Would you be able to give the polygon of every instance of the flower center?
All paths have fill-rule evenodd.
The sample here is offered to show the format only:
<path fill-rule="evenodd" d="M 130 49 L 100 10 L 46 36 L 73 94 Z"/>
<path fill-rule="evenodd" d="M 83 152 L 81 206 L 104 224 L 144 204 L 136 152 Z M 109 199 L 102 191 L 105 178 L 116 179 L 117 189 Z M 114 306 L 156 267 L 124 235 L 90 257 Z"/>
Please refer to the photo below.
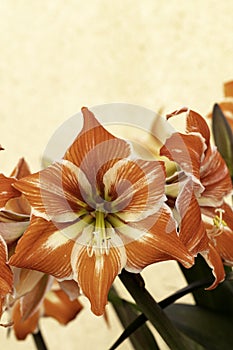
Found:
<path fill-rule="evenodd" d="M 87 244 L 87 253 L 89 257 L 92 257 L 94 253 L 98 255 L 109 254 L 110 246 L 110 241 L 111 237 L 108 233 L 108 229 L 110 228 L 108 223 L 105 219 L 107 215 L 103 212 L 96 210 L 93 214 L 95 217 L 95 224 L 93 228 L 92 229 L 91 237 Z"/>

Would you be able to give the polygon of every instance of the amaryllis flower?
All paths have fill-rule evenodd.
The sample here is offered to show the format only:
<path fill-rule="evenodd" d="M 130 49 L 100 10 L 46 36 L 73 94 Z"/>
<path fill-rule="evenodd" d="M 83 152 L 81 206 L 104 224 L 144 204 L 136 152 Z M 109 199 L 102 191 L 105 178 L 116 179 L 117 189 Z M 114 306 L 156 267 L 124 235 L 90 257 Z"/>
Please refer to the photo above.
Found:
<path fill-rule="evenodd" d="M 133 272 L 139 272 L 143 268 L 152 263 L 169 259 L 176 259 L 186 266 L 192 266 L 193 258 L 179 239 L 176 230 L 176 224 L 171 211 L 165 203 L 166 199 L 164 194 L 165 170 L 163 162 L 159 161 L 147 161 L 135 158 L 131 145 L 124 140 L 117 138 L 105 130 L 87 108 L 83 108 L 84 124 L 83 128 L 60 162 L 56 162 L 45 169 L 20 180 L 13 186 L 25 195 L 32 207 L 32 219 L 29 227 L 18 243 L 15 254 L 10 258 L 10 263 L 15 266 L 38 270 L 52 275 L 60 281 L 73 280 L 78 283 L 82 291 L 90 300 L 92 311 L 97 315 L 103 314 L 107 300 L 108 291 L 116 276 L 124 268 Z"/>
<path fill-rule="evenodd" d="M 224 201 L 226 196 L 232 192 L 232 187 L 230 175 L 227 167 L 216 147 L 211 145 L 210 140 L 210 132 L 206 122 L 198 113 L 184 108 L 169 115 L 169 117 L 181 114 L 186 112 L 186 134 L 176 132 L 168 138 L 160 153 L 178 164 L 179 168 L 176 174 L 167 186 L 167 193 L 169 193 L 169 186 L 181 185 L 176 181 L 181 178 L 185 188 L 179 192 L 174 200 L 174 206 L 178 211 L 180 218 L 180 238 L 182 241 L 194 255 L 201 253 L 212 268 L 216 278 L 211 288 L 215 286 L 224 279 L 225 274 L 222 261 L 233 264 L 233 253 L 231 247 L 232 235 L 232 231 L 230 227 L 223 219 L 223 213 L 226 207 L 228 212 L 227 222 L 232 223 L 233 217 L 233 212 Z M 191 227 L 195 221 L 195 231 L 202 232 L 202 237 L 198 242 L 197 235 Z M 192 143 L 188 141 L 189 137 L 192 138 Z"/>
<path fill-rule="evenodd" d="M 186 120 L 186 133 L 174 132 L 166 141 L 165 145 L 161 148 L 160 153 L 162 155 L 177 163 L 180 168 L 180 172 L 174 179 L 181 179 L 183 173 L 187 176 L 191 177 L 196 188 L 196 185 L 198 189 L 196 193 L 200 206 L 210 206 L 215 207 L 221 205 L 225 196 L 230 194 L 232 190 L 231 180 L 228 169 L 225 162 L 215 146 L 211 145 L 210 140 L 210 130 L 205 120 L 197 113 L 184 107 L 183 109 L 176 111 L 167 117 L 170 118 L 181 114 L 185 114 Z"/>

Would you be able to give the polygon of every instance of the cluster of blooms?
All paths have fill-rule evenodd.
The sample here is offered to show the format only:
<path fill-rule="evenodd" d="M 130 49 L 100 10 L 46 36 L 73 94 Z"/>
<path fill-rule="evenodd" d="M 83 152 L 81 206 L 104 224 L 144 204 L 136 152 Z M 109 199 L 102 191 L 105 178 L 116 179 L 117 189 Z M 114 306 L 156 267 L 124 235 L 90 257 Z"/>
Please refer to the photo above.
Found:
<path fill-rule="evenodd" d="M 225 198 L 232 190 L 231 179 L 225 163 L 215 146 L 211 146 L 209 129 L 205 120 L 194 111 L 182 109 L 171 114 L 153 126 L 152 135 L 159 127 L 161 134 L 167 134 L 163 143 L 153 153 L 154 159 L 141 159 L 137 157 L 132 144 L 128 141 L 115 137 L 100 124 L 92 113 L 86 108 L 82 108 L 84 123 L 81 131 L 61 160 L 36 173 L 31 174 L 25 161 L 21 160 L 10 177 L 0 176 L 0 315 L 7 310 L 11 316 L 9 325 L 13 325 L 16 335 L 20 339 L 24 339 L 28 333 L 36 331 L 39 316 L 51 316 L 64 324 L 73 319 L 82 308 L 78 298 L 81 292 L 90 300 L 92 312 L 99 316 L 104 313 L 109 290 L 114 280 L 124 267 L 129 272 L 137 273 L 150 264 L 167 260 L 176 260 L 188 268 L 194 264 L 197 254 L 201 254 L 212 268 L 215 278 L 214 283 L 208 288 L 213 288 L 225 278 L 223 263 L 233 265 L 233 212 L 231 206 L 226 203 Z M 182 115 L 186 118 L 186 132 L 180 132 L 169 127 L 170 120 Z M 145 148 L 153 149 L 153 144 L 144 144 Z"/>

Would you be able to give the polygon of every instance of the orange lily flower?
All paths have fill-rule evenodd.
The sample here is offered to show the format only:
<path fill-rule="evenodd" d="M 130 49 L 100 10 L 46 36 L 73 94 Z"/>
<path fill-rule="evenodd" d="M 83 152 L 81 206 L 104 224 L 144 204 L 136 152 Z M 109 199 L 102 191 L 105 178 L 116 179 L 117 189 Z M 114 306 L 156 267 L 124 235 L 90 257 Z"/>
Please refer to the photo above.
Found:
<path fill-rule="evenodd" d="M 180 238 L 182 241 L 194 255 L 201 253 L 212 268 L 215 276 L 215 282 L 208 288 L 213 288 L 224 279 L 225 274 L 222 261 L 233 264 L 233 253 L 230 242 L 232 241 L 232 229 L 233 213 L 229 206 L 224 202 L 224 197 L 232 192 L 232 187 L 230 175 L 227 167 L 216 147 L 210 145 L 210 132 L 207 124 L 203 118 L 195 112 L 184 108 L 169 115 L 168 118 L 182 113 L 186 113 L 186 134 L 175 133 L 168 138 L 160 153 L 172 160 L 177 162 L 180 167 L 180 176 L 184 184 L 184 188 L 174 200 L 175 206 L 179 213 L 180 217 Z M 223 210 L 227 209 L 227 225 L 223 219 Z M 202 239 L 198 241 L 196 231 L 199 232 L 200 229 L 202 233 Z M 191 143 L 187 141 L 189 136 L 193 138 Z M 175 175 L 174 180 L 179 179 L 179 175 Z M 216 209 L 220 212 L 220 216 L 216 215 Z M 195 230 L 191 227 L 195 221 Z M 226 226 L 230 223 L 232 228 Z M 174 142 L 177 140 L 183 142 Z M 169 194 L 169 187 L 167 191 Z"/>
<path fill-rule="evenodd" d="M 139 272 L 143 268 L 152 263 L 169 259 L 176 259 L 186 266 L 192 266 L 193 258 L 179 239 L 176 230 L 176 224 L 169 207 L 165 204 L 166 198 L 164 194 L 165 170 L 163 162 L 159 161 L 147 161 L 136 158 L 129 143 L 112 135 L 97 121 L 95 117 L 87 108 L 83 108 L 84 125 L 81 131 L 60 162 L 56 162 L 45 169 L 20 180 L 13 186 L 25 195 L 32 207 L 33 215 L 30 226 L 19 241 L 15 253 L 10 260 L 11 265 L 37 270 L 52 275 L 60 281 L 75 280 L 79 285 L 82 291 L 90 300 L 92 310 L 97 316 L 104 313 L 108 292 L 116 276 L 124 268 L 133 272 Z"/>

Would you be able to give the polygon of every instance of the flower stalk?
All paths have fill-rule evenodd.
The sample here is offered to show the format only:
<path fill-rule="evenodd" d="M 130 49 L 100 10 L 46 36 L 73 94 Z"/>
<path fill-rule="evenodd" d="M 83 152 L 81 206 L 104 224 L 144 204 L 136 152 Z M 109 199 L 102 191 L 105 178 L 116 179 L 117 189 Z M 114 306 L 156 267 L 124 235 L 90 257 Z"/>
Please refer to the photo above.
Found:
<path fill-rule="evenodd" d="M 143 278 L 138 274 L 132 274 L 124 270 L 123 270 L 119 277 L 121 281 L 134 299 L 140 309 L 145 316 L 152 324 L 156 329 L 167 344 L 172 350 L 195 349 L 196 347 L 194 342 L 189 339 L 176 328 L 163 311 L 159 305 L 145 288 Z"/>
<path fill-rule="evenodd" d="M 36 346 L 37 350 L 46 350 L 48 349 L 45 342 L 42 334 L 40 330 L 39 329 L 37 333 L 33 333 L 32 336 L 33 334 L 33 339 Z"/>

